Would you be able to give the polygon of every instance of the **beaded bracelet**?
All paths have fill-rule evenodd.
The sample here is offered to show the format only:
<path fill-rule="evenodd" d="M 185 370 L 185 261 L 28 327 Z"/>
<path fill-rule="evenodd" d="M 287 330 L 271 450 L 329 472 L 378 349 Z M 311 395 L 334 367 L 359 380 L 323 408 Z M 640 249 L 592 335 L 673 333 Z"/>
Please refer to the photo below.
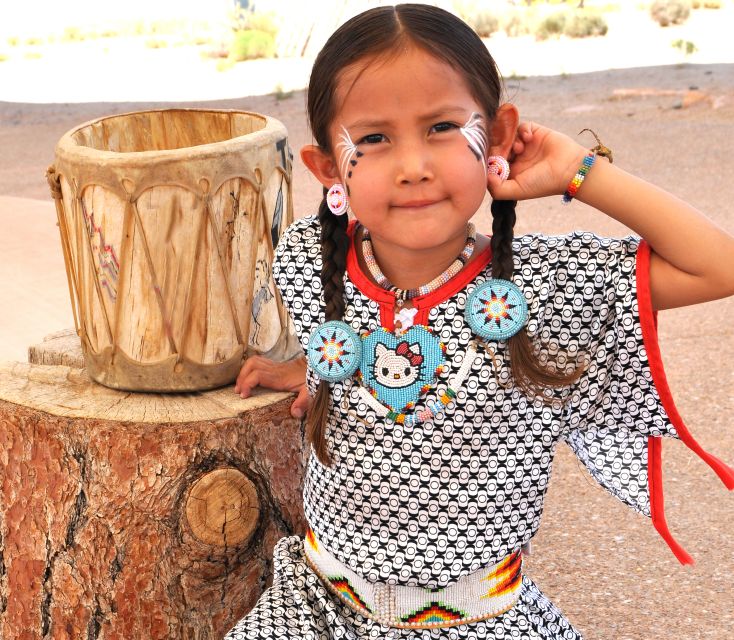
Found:
<path fill-rule="evenodd" d="M 562 204 L 568 204 L 575 197 L 578 190 L 595 161 L 597 155 L 596 151 L 590 151 L 584 158 L 582 163 L 576 174 L 569 184 L 562 198 Z"/>

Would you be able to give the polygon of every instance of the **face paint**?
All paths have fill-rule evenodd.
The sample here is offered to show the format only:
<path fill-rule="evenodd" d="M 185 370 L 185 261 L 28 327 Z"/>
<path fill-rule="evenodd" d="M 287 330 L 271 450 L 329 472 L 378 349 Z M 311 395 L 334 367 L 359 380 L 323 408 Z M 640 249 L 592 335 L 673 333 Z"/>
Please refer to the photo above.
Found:
<path fill-rule="evenodd" d="M 354 159 L 354 156 L 361 157 L 363 154 L 357 150 L 357 147 L 352 140 L 346 128 L 342 126 L 343 133 L 340 134 L 340 142 L 337 143 L 337 147 L 341 148 L 340 157 L 341 176 L 352 177 L 352 168 L 357 166 L 357 160 Z"/>
<path fill-rule="evenodd" d="M 470 118 L 460 130 L 469 143 L 469 148 L 478 160 L 486 164 L 487 137 L 483 122 L 484 119 L 482 115 L 476 112 L 472 112 Z"/>

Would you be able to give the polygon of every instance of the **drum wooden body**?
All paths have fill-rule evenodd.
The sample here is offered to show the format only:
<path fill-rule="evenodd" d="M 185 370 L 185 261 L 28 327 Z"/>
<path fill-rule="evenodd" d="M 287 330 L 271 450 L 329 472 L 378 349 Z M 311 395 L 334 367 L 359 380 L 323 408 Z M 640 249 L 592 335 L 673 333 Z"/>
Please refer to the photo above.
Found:
<path fill-rule="evenodd" d="M 156 391 L 207 390 L 234 381 L 245 355 L 252 352 L 285 355 L 288 340 L 287 317 L 271 279 L 273 251 L 282 230 L 292 221 L 291 158 L 284 125 L 272 118 L 249 112 L 175 109 L 129 113 L 89 122 L 64 134 L 56 148 L 56 162 L 47 175 L 56 204 L 73 309 L 88 372 L 95 381 L 117 389 Z"/>

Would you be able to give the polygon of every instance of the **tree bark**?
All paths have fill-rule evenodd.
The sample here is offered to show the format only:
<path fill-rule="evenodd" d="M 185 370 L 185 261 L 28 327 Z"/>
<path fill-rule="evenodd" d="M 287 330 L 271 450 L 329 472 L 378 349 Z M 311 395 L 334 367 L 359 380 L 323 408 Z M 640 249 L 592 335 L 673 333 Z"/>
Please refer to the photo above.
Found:
<path fill-rule="evenodd" d="M 281 536 L 304 533 L 301 493 L 304 455 L 302 425 L 289 417 L 290 394 L 264 392 L 244 401 L 229 388 L 200 393 L 174 394 L 123 393 L 92 383 L 83 369 L 61 365 L 5 363 L 0 366 L 0 637 L 9 640 L 52 638 L 117 639 L 220 638 L 252 606 L 271 579 L 272 547 Z"/>

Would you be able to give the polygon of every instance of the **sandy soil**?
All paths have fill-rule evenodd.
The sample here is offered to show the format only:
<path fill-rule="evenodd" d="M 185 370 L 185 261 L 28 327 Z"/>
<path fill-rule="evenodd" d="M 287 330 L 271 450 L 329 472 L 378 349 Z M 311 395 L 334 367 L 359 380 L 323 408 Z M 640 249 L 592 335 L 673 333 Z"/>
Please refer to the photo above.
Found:
<path fill-rule="evenodd" d="M 734 624 L 734 549 L 728 534 L 734 523 L 734 502 L 709 470 L 678 442 L 665 446 L 666 507 L 672 531 L 698 561 L 695 567 L 681 568 L 645 519 L 628 512 L 591 481 L 564 447 L 559 451 L 545 515 L 527 570 L 590 640 L 647 640 L 651 637 L 726 640 Z M 573 135 L 584 127 L 594 128 L 613 151 L 618 165 L 696 204 L 723 227 L 734 233 L 734 160 L 730 152 L 734 123 L 734 63 L 651 67 L 510 80 L 506 91 L 525 116 Z M 161 105 L 154 103 L 29 104 L 0 102 L 0 297 L 6 305 L 0 324 L 0 359 L 24 360 L 26 347 L 49 333 L 72 325 L 54 214 L 43 175 L 57 140 L 69 128 L 99 116 Z M 733 331 L 734 299 L 660 313 L 661 342 L 669 381 L 680 411 L 704 446 L 734 464 Z M 566 208 L 555 198 L 521 204 L 517 230 L 561 233 L 580 227 L 613 236 L 628 233 L 619 224 L 578 203 Z M 186 105 L 251 109 L 271 115 L 286 123 L 294 151 L 309 140 L 301 91 L 284 100 L 262 95 L 217 102 L 191 102 Z M 304 215 L 314 210 L 320 193 L 298 160 L 293 171 L 297 215 Z M 490 228 L 486 212 L 478 214 L 478 227 L 485 232 Z"/>

